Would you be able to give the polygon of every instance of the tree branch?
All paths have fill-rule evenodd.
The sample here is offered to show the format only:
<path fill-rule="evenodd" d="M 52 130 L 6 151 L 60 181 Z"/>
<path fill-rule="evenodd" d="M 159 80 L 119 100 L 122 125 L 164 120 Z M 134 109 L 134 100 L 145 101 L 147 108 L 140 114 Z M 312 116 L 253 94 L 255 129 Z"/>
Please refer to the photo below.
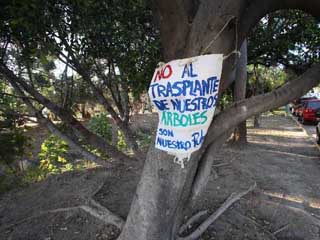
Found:
<path fill-rule="evenodd" d="M 20 96 L 12 94 L 1 92 L 0 95 L 1 97 L 1 95 L 6 96 L 11 96 L 12 97 L 24 99 L 25 98 L 35 101 L 37 100 L 31 97 L 25 96 Z"/>
<path fill-rule="evenodd" d="M 218 210 L 208 217 L 208 219 L 198 226 L 196 230 L 192 233 L 185 237 L 178 237 L 177 240 L 194 240 L 199 238 L 213 222 L 219 218 L 227 209 L 237 201 L 239 200 L 244 196 L 255 189 L 256 185 L 256 183 L 253 185 L 248 189 L 242 192 L 238 193 L 232 193 L 228 198 L 218 209 Z"/>
<path fill-rule="evenodd" d="M 45 106 L 52 111 L 58 116 L 67 124 L 84 137 L 84 141 L 88 144 L 93 146 L 99 149 L 107 154 L 111 157 L 125 161 L 129 161 L 134 160 L 113 146 L 107 143 L 105 140 L 91 132 L 86 128 L 77 120 L 73 116 L 72 112 L 66 110 L 61 108 L 52 102 L 30 86 L 24 81 L 18 77 L 9 69 L 3 63 L 0 67 L 0 71 L 7 79 L 11 84 L 11 85 L 18 84 L 27 92 L 37 100 L 37 101 Z"/>
<path fill-rule="evenodd" d="M 223 144 L 224 144 L 227 139 L 230 135 L 232 131 L 230 131 L 218 138 L 209 146 L 200 161 L 198 167 L 193 184 L 192 183 L 191 197 L 190 202 L 192 206 L 195 201 L 199 197 L 206 185 L 209 180 L 210 175 L 212 171 L 212 165 L 215 158 L 216 153 L 221 146 Z"/>
<path fill-rule="evenodd" d="M 179 232 L 180 236 L 182 234 L 195 223 L 198 221 L 199 221 L 199 219 L 203 217 L 203 216 L 208 214 L 208 211 L 206 210 L 202 210 L 204 211 L 201 211 L 192 216 L 187 222 L 180 227 Z"/>
<path fill-rule="evenodd" d="M 204 145 L 207 146 L 213 142 L 216 138 L 221 136 L 223 133 L 236 126 L 241 122 L 252 116 L 268 110 L 282 106 L 295 99 L 301 96 L 307 92 L 313 87 L 317 85 L 320 81 L 320 63 L 313 65 L 310 69 L 300 76 L 295 79 L 272 91 L 268 93 L 252 97 L 235 103 L 230 107 L 216 116 L 213 120 L 209 129 L 207 135 Z"/>
<path fill-rule="evenodd" d="M 137 157 L 142 157 L 142 154 L 138 148 L 137 142 L 135 140 L 132 132 L 126 123 L 123 121 L 121 119 L 110 103 L 105 97 L 102 90 L 97 87 L 93 82 L 91 78 L 89 72 L 91 72 L 82 65 L 78 60 L 74 54 L 72 48 L 64 38 L 60 38 L 60 39 L 68 53 L 71 56 L 72 62 L 77 71 L 82 77 L 85 82 L 87 82 L 96 95 L 97 99 L 104 108 L 108 111 L 115 122 L 123 133 L 127 143 L 130 146 Z"/>
<path fill-rule="evenodd" d="M 66 134 L 62 133 L 56 125 L 51 121 L 43 116 L 41 112 L 36 109 L 31 102 L 25 95 L 23 91 L 20 88 L 15 82 L 11 82 L 11 85 L 20 96 L 23 100 L 23 101 L 38 120 L 39 122 L 40 123 L 47 127 L 50 132 L 60 138 L 66 141 L 69 145 L 69 146 L 77 151 L 86 159 L 97 163 L 100 164 L 105 167 L 110 168 L 111 164 L 88 151 L 82 146 L 80 142 L 75 139 L 73 139 Z"/>
<path fill-rule="evenodd" d="M 201 159 L 193 183 L 191 197 L 191 204 L 193 203 L 203 190 L 209 179 L 211 173 L 211 169 L 214 158 L 205 155 L 208 150 L 212 147 L 214 151 L 221 146 L 229 135 L 229 131 L 248 118 L 255 115 L 273 108 L 279 107 L 289 102 L 290 101 L 299 97 L 318 84 L 320 79 L 320 64 L 315 64 L 312 68 L 297 78 L 285 84 L 281 87 L 269 93 L 264 94 L 252 97 L 235 103 L 230 107 L 216 116 L 213 120 L 208 130 L 204 144 L 203 149 L 205 149 L 203 153 L 200 152 L 195 155 L 194 158 L 200 157 Z"/>
<path fill-rule="evenodd" d="M 98 219 L 104 223 L 107 224 L 111 224 L 117 227 L 121 230 L 124 224 L 124 221 L 118 216 L 111 212 L 107 209 L 103 207 L 104 208 L 91 207 L 93 206 L 85 205 L 78 205 L 80 206 L 70 207 L 60 208 L 43 211 L 41 211 L 37 214 L 28 217 L 15 222 L 16 223 L 5 226 L 1 226 L 0 231 L 1 231 L 12 228 L 26 222 L 40 217 L 49 214 L 62 213 L 66 212 L 83 211 L 92 216 Z"/>

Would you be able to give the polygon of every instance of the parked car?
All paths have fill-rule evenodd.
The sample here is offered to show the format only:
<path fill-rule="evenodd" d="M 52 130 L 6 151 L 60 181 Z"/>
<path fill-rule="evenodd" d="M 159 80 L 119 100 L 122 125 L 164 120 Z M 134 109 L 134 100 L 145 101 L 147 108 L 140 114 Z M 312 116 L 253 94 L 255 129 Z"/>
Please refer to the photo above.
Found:
<path fill-rule="evenodd" d="M 316 127 L 316 140 L 319 145 L 320 145 L 320 121 L 319 121 Z"/>
<path fill-rule="evenodd" d="M 305 101 L 302 106 L 298 111 L 298 120 L 300 120 L 302 124 L 305 124 L 307 122 L 313 122 L 313 123 L 317 122 L 317 114 L 320 109 L 320 99 L 313 99 L 311 100 Z"/>
<path fill-rule="evenodd" d="M 304 102 L 315 99 L 318 99 L 315 97 L 302 97 L 298 99 L 293 101 L 292 104 L 291 109 L 291 113 L 295 116 L 299 116 L 299 110 L 300 112 L 302 107 L 304 103 Z"/>

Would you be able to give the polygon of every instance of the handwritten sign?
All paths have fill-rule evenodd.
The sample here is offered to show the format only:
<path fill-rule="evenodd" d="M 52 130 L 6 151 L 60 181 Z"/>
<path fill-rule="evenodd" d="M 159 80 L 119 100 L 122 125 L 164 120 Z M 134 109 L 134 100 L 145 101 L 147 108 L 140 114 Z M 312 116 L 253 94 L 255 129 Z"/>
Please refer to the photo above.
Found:
<path fill-rule="evenodd" d="M 159 113 L 159 121 L 155 143 L 155 147 L 176 156 L 175 160 L 183 169 L 185 160 L 190 158 L 191 153 L 199 149 L 204 141 L 205 136 L 213 117 L 218 98 L 218 92 L 222 68 L 223 54 L 211 54 L 185 59 L 175 60 L 165 64 L 155 70 L 152 81 L 149 88 L 149 94 L 151 101 Z"/>

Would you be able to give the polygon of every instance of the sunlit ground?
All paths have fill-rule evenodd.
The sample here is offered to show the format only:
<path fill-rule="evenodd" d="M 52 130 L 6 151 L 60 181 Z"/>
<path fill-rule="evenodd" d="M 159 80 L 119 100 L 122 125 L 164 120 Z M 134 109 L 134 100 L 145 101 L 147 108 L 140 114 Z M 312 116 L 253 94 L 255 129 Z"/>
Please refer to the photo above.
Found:
<path fill-rule="evenodd" d="M 315 133 L 315 125 L 301 125 L 297 122 L 283 124 L 276 121 L 283 121 L 280 119 L 269 120 L 265 121 L 262 119 L 260 128 L 253 128 L 253 120 L 251 119 L 247 122 L 248 130 L 248 142 L 262 147 L 271 146 L 275 153 L 281 152 L 286 159 L 296 160 L 298 156 L 297 164 L 301 167 L 301 171 L 309 171 L 309 175 L 305 172 L 301 172 L 300 176 L 299 170 L 294 168 L 294 165 L 290 165 L 286 166 L 282 160 L 284 174 L 287 177 L 292 175 L 291 183 L 286 184 L 286 180 L 282 183 L 284 192 L 277 190 L 261 190 L 262 194 L 268 197 L 267 203 L 268 202 L 281 205 L 291 210 L 315 217 L 320 222 L 320 217 L 316 214 L 320 209 L 320 199 L 317 197 L 319 193 L 313 191 L 318 187 L 320 175 L 314 179 L 314 183 L 309 182 L 311 190 L 304 190 L 303 186 L 308 187 L 308 181 L 312 181 L 316 171 L 311 171 L 310 167 L 318 165 L 311 165 L 311 162 L 305 162 L 306 160 L 317 161 L 320 159 L 320 151 L 316 151 L 315 142 L 316 135 Z M 296 188 L 302 190 L 298 192 L 294 192 Z M 268 148 L 258 151 L 269 151 Z M 300 186 L 295 186 L 294 184 L 298 184 Z M 288 186 L 293 183 L 292 187 Z M 306 163 L 305 167 L 302 166 Z"/>
<path fill-rule="evenodd" d="M 266 191 L 262 191 L 265 195 L 282 199 L 293 202 L 303 204 L 307 204 L 311 207 L 313 208 L 320 209 L 320 201 L 319 199 L 302 196 L 289 195 L 287 194 L 275 192 Z"/>
<path fill-rule="evenodd" d="M 262 135 L 269 136 L 284 137 L 301 138 L 305 138 L 306 136 L 306 134 L 302 131 L 298 131 L 280 130 L 266 129 L 260 128 L 262 129 L 248 129 L 248 133 L 251 133 L 255 135 Z"/>

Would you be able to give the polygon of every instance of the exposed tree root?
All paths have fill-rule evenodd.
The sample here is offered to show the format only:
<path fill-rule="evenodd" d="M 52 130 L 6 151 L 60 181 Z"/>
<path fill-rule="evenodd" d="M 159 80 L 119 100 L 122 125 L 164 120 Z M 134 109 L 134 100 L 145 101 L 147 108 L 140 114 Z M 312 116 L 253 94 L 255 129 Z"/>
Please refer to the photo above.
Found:
<path fill-rule="evenodd" d="M 89 200 L 93 199 L 96 194 L 102 189 L 106 182 L 107 181 L 102 181 L 104 182 L 100 183 L 98 187 L 92 192 L 90 197 Z"/>
<path fill-rule="evenodd" d="M 208 211 L 206 210 L 202 210 L 204 211 L 201 211 L 192 216 L 186 223 L 181 226 L 179 230 L 179 234 L 182 234 L 190 227 L 195 223 L 203 216 L 208 214 Z"/>
<path fill-rule="evenodd" d="M 221 167 L 226 166 L 231 164 L 231 162 L 227 162 L 229 163 L 225 163 L 215 164 L 211 166 L 213 167 Z"/>
<path fill-rule="evenodd" d="M 124 224 L 124 220 L 120 217 L 109 210 L 94 200 L 92 199 L 90 200 L 90 204 L 89 206 L 87 205 L 80 206 L 82 210 L 86 212 L 105 223 L 106 224 L 110 224 L 114 225 L 120 229 L 121 230 L 122 229 Z"/>
<path fill-rule="evenodd" d="M 60 213 L 69 212 L 83 211 L 92 216 L 98 219 L 104 223 L 113 225 L 117 227 L 121 230 L 123 226 L 124 222 L 121 218 L 110 211 L 104 207 L 94 201 L 92 203 L 91 201 L 91 206 L 87 205 L 81 205 L 73 207 L 59 208 L 50 210 L 42 211 L 34 215 L 20 220 L 14 223 L 0 228 L 0 232 L 14 227 L 37 218 L 44 216 L 48 214 Z"/>
<path fill-rule="evenodd" d="M 256 187 L 256 183 L 253 185 L 248 189 L 242 192 L 238 193 L 232 193 L 224 203 L 220 206 L 218 210 L 211 215 L 202 223 L 197 227 L 197 229 L 187 236 L 183 237 L 178 237 L 177 240 L 194 240 L 199 238 L 213 222 L 217 219 L 233 204 L 244 196 L 250 192 Z"/>
<path fill-rule="evenodd" d="M 288 229 L 290 225 L 291 224 L 287 224 L 285 225 L 279 229 L 273 232 L 273 235 L 276 235 L 283 231 Z"/>

